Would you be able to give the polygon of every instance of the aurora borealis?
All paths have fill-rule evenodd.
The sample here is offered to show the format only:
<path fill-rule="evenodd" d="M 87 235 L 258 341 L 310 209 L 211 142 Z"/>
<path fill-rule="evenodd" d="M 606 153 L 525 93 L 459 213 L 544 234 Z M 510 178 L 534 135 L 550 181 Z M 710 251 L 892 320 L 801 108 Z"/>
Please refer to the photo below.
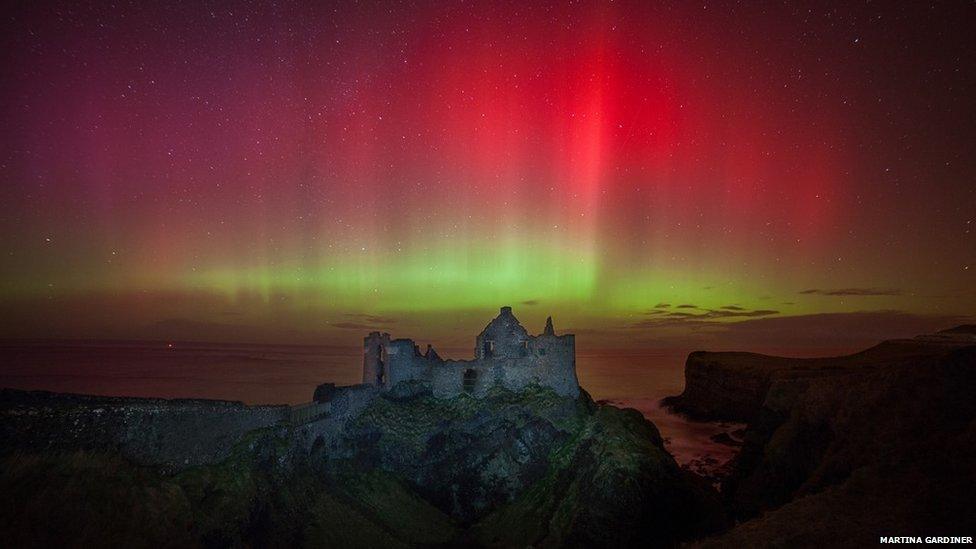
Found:
<path fill-rule="evenodd" d="M 865 322 L 908 332 L 966 318 L 976 310 L 976 159 L 972 5 L 778 5 L 618 2 L 531 6 L 515 3 L 301 4 L 208 2 L 173 5 L 43 3 L 9 8 L 3 17 L 3 155 L 0 163 L 2 337 L 168 338 L 310 342 L 354 340 L 373 327 L 463 343 L 498 305 L 511 304 L 530 329 L 539 330 L 546 316 L 599 342 L 652 342 L 721 332 L 734 323 L 779 322 L 802 331 L 807 318 L 824 334 Z"/>

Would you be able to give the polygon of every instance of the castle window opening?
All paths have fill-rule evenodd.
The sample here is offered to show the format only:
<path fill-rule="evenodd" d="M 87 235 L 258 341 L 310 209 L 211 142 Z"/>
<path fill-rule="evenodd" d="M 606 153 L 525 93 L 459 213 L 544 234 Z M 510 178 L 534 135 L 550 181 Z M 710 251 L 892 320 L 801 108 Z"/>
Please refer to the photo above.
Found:
<path fill-rule="evenodd" d="M 384 363 L 382 359 L 382 347 L 378 345 L 377 350 L 377 366 L 378 364 L 377 373 L 377 384 L 383 385 L 385 380 L 384 367 Z"/>
<path fill-rule="evenodd" d="M 473 369 L 467 369 L 463 375 L 463 381 L 462 385 L 463 389 L 466 393 L 473 393 L 476 384 L 477 378 L 477 371 Z"/>

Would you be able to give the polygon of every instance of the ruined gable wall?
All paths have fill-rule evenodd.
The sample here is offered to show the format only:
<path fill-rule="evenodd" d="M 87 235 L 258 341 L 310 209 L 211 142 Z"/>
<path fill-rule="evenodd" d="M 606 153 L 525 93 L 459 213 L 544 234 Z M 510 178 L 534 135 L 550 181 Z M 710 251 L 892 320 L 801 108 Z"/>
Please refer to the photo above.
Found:
<path fill-rule="evenodd" d="M 516 358 L 525 356 L 524 342 L 532 338 L 525 329 L 511 313 L 511 307 L 502 307 L 500 316 L 492 320 L 476 338 L 474 355 L 476 359 L 495 358 Z M 491 351 L 486 348 L 486 341 L 492 341 Z"/>

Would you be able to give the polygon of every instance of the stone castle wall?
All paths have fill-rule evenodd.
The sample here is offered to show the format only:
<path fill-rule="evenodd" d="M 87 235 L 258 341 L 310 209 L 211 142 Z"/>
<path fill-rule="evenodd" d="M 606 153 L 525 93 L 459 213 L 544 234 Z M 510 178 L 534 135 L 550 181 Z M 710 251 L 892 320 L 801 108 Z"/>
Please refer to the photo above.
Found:
<path fill-rule="evenodd" d="M 435 396 L 448 399 L 465 392 L 480 397 L 493 386 L 498 385 L 514 391 L 519 391 L 532 384 L 549 387 L 560 395 L 576 397 L 579 391 L 575 367 L 575 339 L 573 335 L 551 335 L 527 336 L 516 357 L 477 358 L 473 360 L 448 360 L 422 355 L 414 342 L 409 339 L 389 339 L 387 334 L 374 333 L 365 339 L 364 351 L 373 350 L 371 355 L 364 355 L 367 362 L 377 357 L 379 361 L 364 366 L 364 383 L 367 377 L 373 379 L 373 384 L 385 388 L 391 388 L 404 381 L 414 381 L 429 384 Z M 383 373 L 381 378 L 376 373 L 381 369 Z M 376 353 L 375 349 L 382 349 L 383 353 Z"/>
<path fill-rule="evenodd" d="M 320 406 L 325 407 L 326 411 L 313 421 L 295 427 L 302 434 L 309 445 L 319 439 L 329 450 L 334 450 L 338 439 L 348 422 L 356 418 L 379 394 L 380 390 L 375 385 L 361 384 L 352 386 L 332 387 L 328 393 L 327 400 L 315 402 Z"/>

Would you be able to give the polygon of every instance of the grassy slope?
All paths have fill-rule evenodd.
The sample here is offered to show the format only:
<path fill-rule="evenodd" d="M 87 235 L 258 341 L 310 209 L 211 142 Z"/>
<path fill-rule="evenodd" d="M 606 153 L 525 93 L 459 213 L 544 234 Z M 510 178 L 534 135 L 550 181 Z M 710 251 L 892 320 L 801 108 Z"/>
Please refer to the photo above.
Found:
<path fill-rule="evenodd" d="M 0 459 L 0 537 L 8 547 L 62 545 L 66 539 L 80 546 L 163 547 L 251 545 L 278 546 L 293 544 L 362 547 L 379 545 L 400 546 L 443 543 L 457 536 L 452 520 L 410 492 L 392 476 L 378 471 L 344 476 L 333 484 L 302 465 L 287 473 L 268 466 L 287 449 L 286 439 L 267 432 L 255 432 L 236 447 L 231 457 L 217 465 L 194 468 L 175 476 L 164 476 L 151 469 L 138 467 L 110 453 L 78 453 L 52 456 L 9 454 Z"/>
<path fill-rule="evenodd" d="M 160 547 L 193 545 L 188 525 L 192 522 L 191 505 L 183 491 L 175 483 L 160 478 L 151 471 L 135 467 L 116 456 L 108 454 L 76 453 L 62 456 L 44 456 L 20 454 L 7 455 L 0 462 L 0 538 L 7 547 L 58 546 L 67 541 L 78 546 Z"/>

